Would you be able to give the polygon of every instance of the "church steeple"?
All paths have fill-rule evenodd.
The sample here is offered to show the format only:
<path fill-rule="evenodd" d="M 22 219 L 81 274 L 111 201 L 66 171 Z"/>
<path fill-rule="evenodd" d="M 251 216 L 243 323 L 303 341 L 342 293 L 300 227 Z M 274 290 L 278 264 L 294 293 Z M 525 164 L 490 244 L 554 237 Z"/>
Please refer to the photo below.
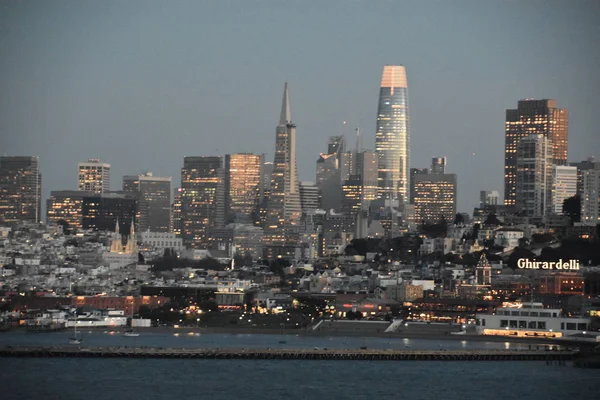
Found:
<path fill-rule="evenodd" d="M 130 231 L 125 250 L 125 253 L 130 254 L 138 253 L 137 252 L 137 246 L 135 234 L 134 219 L 132 218 L 130 226 Z"/>
<path fill-rule="evenodd" d="M 122 252 L 123 249 L 121 236 L 120 234 L 118 216 L 117 218 L 114 232 L 112 235 L 110 252 L 113 253 L 118 253 Z"/>

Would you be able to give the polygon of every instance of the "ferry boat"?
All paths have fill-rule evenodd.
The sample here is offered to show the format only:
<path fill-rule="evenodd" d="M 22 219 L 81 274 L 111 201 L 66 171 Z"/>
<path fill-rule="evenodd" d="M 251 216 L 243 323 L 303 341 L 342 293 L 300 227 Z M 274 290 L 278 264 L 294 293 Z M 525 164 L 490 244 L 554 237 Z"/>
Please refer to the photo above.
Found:
<path fill-rule="evenodd" d="M 535 337 L 558 338 L 575 335 L 587 334 L 590 324 L 590 319 L 582 317 L 563 317 L 561 309 L 544 308 L 543 303 L 532 302 L 530 303 L 506 303 L 493 314 L 476 314 L 476 330 L 479 335 L 514 336 L 519 337 Z"/>
<path fill-rule="evenodd" d="M 584 334 L 590 329 L 590 319 L 581 317 L 576 318 L 563 316 L 561 310 L 557 308 L 544 308 L 543 303 L 503 303 L 502 307 L 498 308 L 494 314 L 476 314 L 476 325 L 477 334 L 484 335 L 527 337 L 541 337 L 556 338 Z"/>

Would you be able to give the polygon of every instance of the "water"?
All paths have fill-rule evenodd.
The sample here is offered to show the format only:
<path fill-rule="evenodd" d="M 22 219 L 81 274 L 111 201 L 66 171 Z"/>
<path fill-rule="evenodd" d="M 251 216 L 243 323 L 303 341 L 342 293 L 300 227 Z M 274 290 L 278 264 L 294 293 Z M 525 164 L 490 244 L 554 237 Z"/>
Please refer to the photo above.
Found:
<path fill-rule="evenodd" d="M 4 400 L 51 399 L 65 400 L 112 399 L 208 399 L 212 400 L 251 399 L 382 399 L 393 398 L 463 400 L 472 398 L 489 399 L 541 399 L 596 398 L 597 370 L 578 369 L 568 366 L 548 365 L 544 362 L 352 361 L 149 359 L 5 358 L 0 361 L 0 398 Z M 404 348 L 406 342 L 412 349 L 439 348 L 440 342 L 445 349 L 465 348 L 505 349 L 505 343 L 451 340 L 439 341 L 412 339 L 313 337 L 269 335 L 205 334 L 199 336 L 175 335 L 171 333 L 143 333 L 136 339 L 96 332 L 84 334 L 84 345 L 90 346 L 217 347 L 305 347 L 352 348 L 365 345 L 371 348 Z M 0 335 L 0 345 L 65 345 L 70 333 L 33 334 L 11 332 Z M 510 344 L 510 348 L 521 348 L 525 345 Z M 278 340 L 286 340 L 287 344 L 279 344 Z"/>
<path fill-rule="evenodd" d="M 126 337 L 119 333 L 95 330 L 81 332 L 84 347 L 151 347 L 174 348 L 309 348 L 317 347 L 324 348 L 344 348 L 357 349 L 362 346 L 380 349 L 403 349 L 408 348 L 416 350 L 425 349 L 487 349 L 491 350 L 526 349 L 530 345 L 505 342 L 495 342 L 460 340 L 456 339 L 444 340 L 388 338 L 374 337 L 367 338 L 338 336 L 334 337 L 289 335 L 246 334 L 216 334 L 206 333 L 189 335 L 187 330 L 164 332 L 146 332 L 142 331 L 139 337 Z M 20 331 L 0 334 L 0 346 L 66 346 L 73 332 L 37 333 L 28 333 Z M 283 340 L 287 343 L 278 343 Z"/>

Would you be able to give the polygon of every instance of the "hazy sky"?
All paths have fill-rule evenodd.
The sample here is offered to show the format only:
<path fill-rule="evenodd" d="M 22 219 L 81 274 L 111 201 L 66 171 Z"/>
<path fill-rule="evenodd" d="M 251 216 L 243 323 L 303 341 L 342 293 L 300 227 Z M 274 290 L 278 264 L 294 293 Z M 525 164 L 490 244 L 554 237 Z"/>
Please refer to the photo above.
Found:
<path fill-rule="evenodd" d="M 297 149 L 300 179 L 314 181 L 317 155 L 326 150 L 327 136 L 345 133 L 354 144 L 354 128 L 360 125 L 365 147 L 373 149 L 380 76 L 384 64 L 404 64 L 408 75 L 413 167 L 427 167 L 432 156 L 447 156 L 449 172 L 458 173 L 459 212 L 470 212 L 477 205 L 479 189 L 503 189 L 504 112 L 525 98 L 553 98 L 569 111 L 569 158 L 573 161 L 600 155 L 600 131 L 597 114 L 600 109 L 600 1 L 466 1 L 452 0 L 430 1 L 157 1 L 149 0 L 97 1 L 3 0 L 0 9 L 0 153 L 10 155 L 39 155 L 45 199 L 51 190 L 77 189 L 77 163 L 94 156 L 112 164 L 112 190 L 120 189 L 122 175 L 151 171 L 156 175 L 173 176 L 174 187 L 179 185 L 183 156 L 222 155 L 235 152 L 266 153 L 271 160 L 284 81 L 289 81 L 292 112 L 297 128 Z"/>

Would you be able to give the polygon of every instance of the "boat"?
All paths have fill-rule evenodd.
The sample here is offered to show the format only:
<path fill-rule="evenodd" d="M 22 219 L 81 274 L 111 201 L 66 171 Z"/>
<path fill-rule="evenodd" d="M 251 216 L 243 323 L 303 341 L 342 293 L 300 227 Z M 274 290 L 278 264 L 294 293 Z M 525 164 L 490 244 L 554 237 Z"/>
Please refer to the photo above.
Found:
<path fill-rule="evenodd" d="M 134 331 L 133 326 L 133 312 L 134 304 L 132 301 L 131 314 L 131 329 L 128 330 L 124 332 L 124 336 L 127 337 L 138 337 L 140 334 Z"/>
<path fill-rule="evenodd" d="M 75 320 L 74 327 L 74 335 L 69 340 L 69 344 L 75 344 L 73 345 L 81 344 L 83 340 L 81 337 L 78 337 L 77 324 L 77 313 L 75 309 L 74 316 L 74 322 Z"/>

